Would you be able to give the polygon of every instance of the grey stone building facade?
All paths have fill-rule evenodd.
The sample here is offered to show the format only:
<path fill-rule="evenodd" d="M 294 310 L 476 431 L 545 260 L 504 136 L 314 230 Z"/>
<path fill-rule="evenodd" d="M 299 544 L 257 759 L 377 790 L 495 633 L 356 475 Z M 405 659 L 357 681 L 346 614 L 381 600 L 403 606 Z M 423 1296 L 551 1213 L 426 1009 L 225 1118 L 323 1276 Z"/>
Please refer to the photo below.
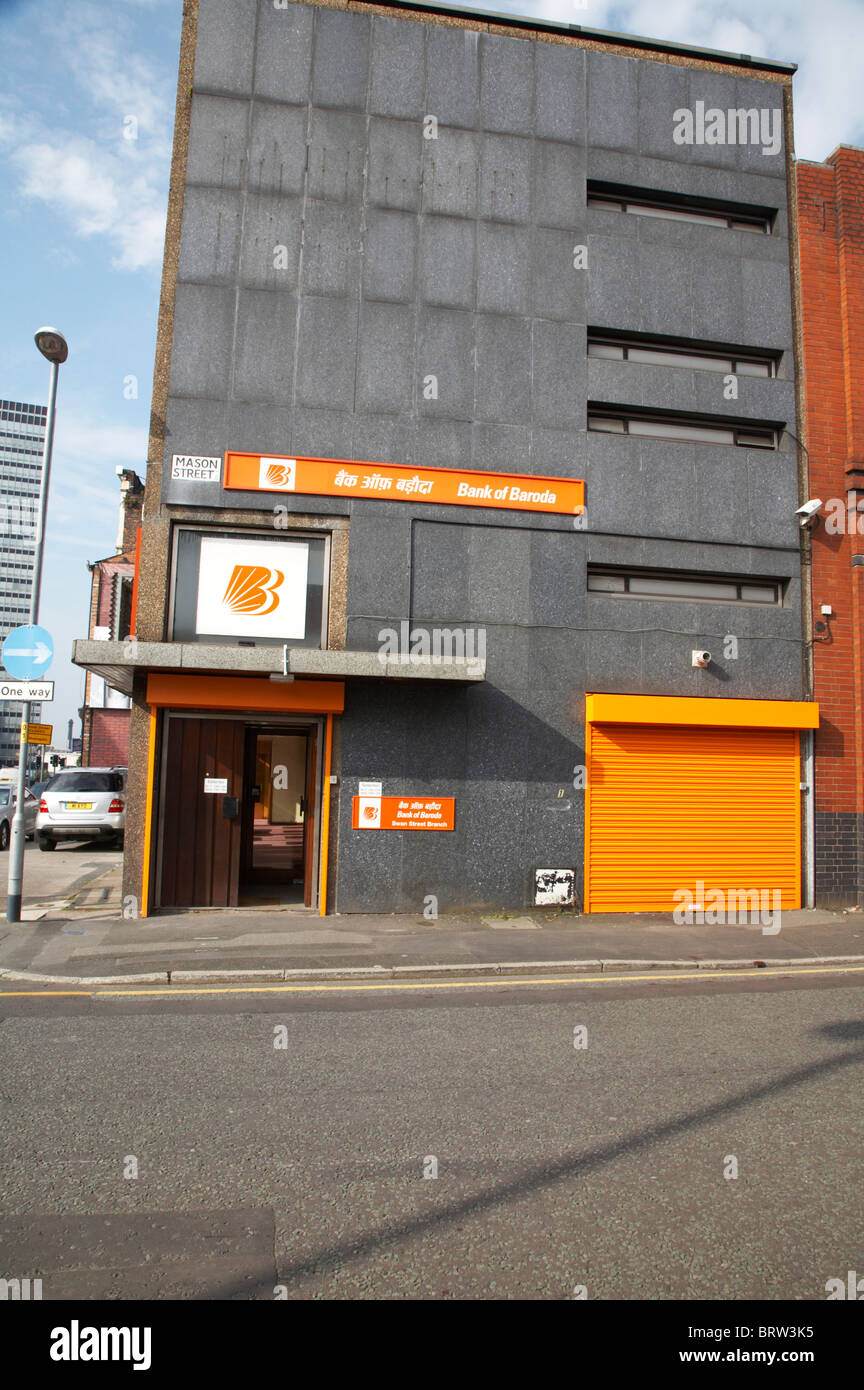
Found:
<path fill-rule="evenodd" d="M 188 902 L 245 902 L 244 883 L 278 883 L 279 853 L 305 856 L 305 905 L 343 912 L 522 908 L 549 899 L 595 910 L 668 906 L 671 887 L 698 880 L 781 887 L 790 907 L 806 896 L 807 810 L 798 731 L 812 727 L 801 597 L 793 184 L 790 179 L 792 66 L 433 6 L 204 0 L 186 5 L 135 640 L 98 657 L 82 642 L 76 656 L 133 695 L 125 891 L 147 911 Z M 366 496 L 238 485 L 254 468 L 310 460 L 490 474 L 585 482 L 585 514 Z M 221 537 L 303 546 L 321 620 L 246 640 L 203 619 L 203 561 L 182 556 Z M 360 823 L 361 798 L 453 799 L 453 829 L 421 834 Z M 301 735 L 308 716 L 304 785 L 267 875 L 262 839 L 279 828 L 262 781 Z M 477 660 L 422 656 L 439 631 L 462 633 Z M 246 738 L 204 748 L 206 718 L 244 722 Z M 381 664 L 382 643 L 405 634 L 424 659 Z M 185 881 L 170 840 L 201 864 Z M 734 841 L 730 817 L 748 845 L 763 837 L 764 862 Z M 680 839 L 682 825 L 700 823 L 692 853 Z M 717 864 L 704 847 L 720 838 L 729 855 Z M 222 883 L 213 859 L 239 862 Z"/>

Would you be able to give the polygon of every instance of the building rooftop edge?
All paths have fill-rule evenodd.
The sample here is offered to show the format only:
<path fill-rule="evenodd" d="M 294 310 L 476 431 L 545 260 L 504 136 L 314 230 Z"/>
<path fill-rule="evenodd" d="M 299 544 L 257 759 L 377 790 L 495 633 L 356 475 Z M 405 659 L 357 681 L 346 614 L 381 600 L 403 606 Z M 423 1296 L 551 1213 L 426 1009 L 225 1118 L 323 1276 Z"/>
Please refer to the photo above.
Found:
<path fill-rule="evenodd" d="M 628 47 L 692 57 L 699 57 L 740 67 L 783 72 L 794 74 L 798 68 L 797 63 L 754 57 L 748 54 L 737 54 L 698 46 L 598 29 L 514 13 L 493 11 L 427 0 L 363 0 L 364 4 L 374 5 L 379 3 L 385 8 L 449 15 L 454 17 L 480 20 L 488 24 L 584 37 L 591 40 Z"/>
<path fill-rule="evenodd" d="M 864 146 L 845 143 L 838 144 L 823 160 L 795 157 L 795 167 L 807 166 L 835 174 L 836 170 L 834 162 L 839 155 L 847 152 L 864 156 Z"/>

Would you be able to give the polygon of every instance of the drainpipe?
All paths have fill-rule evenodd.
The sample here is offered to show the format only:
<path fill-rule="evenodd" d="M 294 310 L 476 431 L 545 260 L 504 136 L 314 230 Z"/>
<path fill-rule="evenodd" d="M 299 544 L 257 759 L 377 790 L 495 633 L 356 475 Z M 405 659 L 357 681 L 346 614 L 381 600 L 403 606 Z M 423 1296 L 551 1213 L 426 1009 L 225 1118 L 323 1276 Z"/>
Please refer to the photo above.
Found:
<path fill-rule="evenodd" d="M 788 218 L 789 261 L 792 286 L 791 302 L 794 345 L 795 408 L 797 436 L 788 431 L 797 446 L 797 471 L 800 503 L 809 497 L 810 460 L 806 442 L 808 435 L 807 407 L 804 376 L 804 349 L 801 274 L 801 245 L 799 231 L 799 195 L 794 148 L 793 98 L 791 84 L 783 87 L 784 128 L 787 186 L 789 195 Z M 801 784 L 803 835 L 803 861 L 804 891 L 801 898 L 809 909 L 815 905 L 815 836 L 814 731 L 805 731 L 801 762 Z M 803 644 L 802 677 L 804 700 L 813 701 L 815 696 L 815 667 L 812 595 L 812 537 L 808 527 L 802 527 L 800 533 L 801 608 Z"/>
<path fill-rule="evenodd" d="M 853 552 L 851 556 L 852 624 L 853 659 L 852 663 L 855 742 L 855 766 L 857 862 L 857 906 L 864 909 L 864 631 L 864 553 Z M 850 507 L 849 514 L 855 515 Z M 857 542 L 857 526 L 855 536 Z"/>
<path fill-rule="evenodd" d="M 802 900 L 807 908 L 815 907 L 815 765 L 814 754 L 815 732 L 805 730 L 801 753 L 801 771 L 800 794 L 803 800 L 802 816 L 803 884 Z M 802 606 L 804 699 L 811 701 L 815 698 L 815 641 L 812 599 L 812 575 L 813 551 L 811 527 L 802 527 L 800 536 L 801 546 L 801 600 Z M 801 440 L 796 438 L 799 449 L 799 495 L 805 498 L 808 494 L 809 455 Z"/>
<path fill-rule="evenodd" d="M 814 768 L 814 732 L 808 729 L 804 734 L 802 791 L 803 795 L 805 870 L 805 906 L 812 909 L 815 904 L 815 847 Z"/>

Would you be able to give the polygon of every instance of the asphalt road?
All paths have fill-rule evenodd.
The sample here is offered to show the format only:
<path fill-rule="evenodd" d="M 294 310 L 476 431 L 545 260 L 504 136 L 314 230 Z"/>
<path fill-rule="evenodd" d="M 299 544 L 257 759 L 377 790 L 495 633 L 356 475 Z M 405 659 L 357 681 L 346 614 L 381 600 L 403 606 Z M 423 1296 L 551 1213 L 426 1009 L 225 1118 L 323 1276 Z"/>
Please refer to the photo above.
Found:
<path fill-rule="evenodd" d="M 825 1281 L 864 1268 L 862 1153 L 864 1134 L 864 974 L 800 976 L 578 985 L 401 986 L 155 996 L 0 995 L 0 1275 L 43 1277 L 43 1298 L 131 1298 L 307 1298 L 568 1299 L 583 1285 L 589 1299 L 825 1299 Z M 587 1047 L 573 1047 L 576 1026 L 587 1028 Z"/>
<path fill-rule="evenodd" d="M 101 843 L 73 842 L 67 847 L 59 847 L 52 852 L 42 852 L 35 843 L 25 842 L 23 881 L 23 906 L 63 899 L 74 894 L 122 860 L 122 851 Z M 0 912 L 5 910 L 9 868 L 9 853 L 0 853 Z"/>

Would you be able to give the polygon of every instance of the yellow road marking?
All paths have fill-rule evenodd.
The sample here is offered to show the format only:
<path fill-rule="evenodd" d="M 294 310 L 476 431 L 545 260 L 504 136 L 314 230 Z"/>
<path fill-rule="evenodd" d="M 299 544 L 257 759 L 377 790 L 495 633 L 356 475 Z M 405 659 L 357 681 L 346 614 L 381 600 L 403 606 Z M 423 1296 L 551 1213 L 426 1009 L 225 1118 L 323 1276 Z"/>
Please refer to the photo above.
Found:
<path fill-rule="evenodd" d="M 275 993 L 367 992 L 448 989 L 506 988 L 511 986 L 662 982 L 716 979 L 738 979 L 827 974 L 862 973 L 864 965 L 807 967 L 779 966 L 742 970 L 704 969 L 694 972 L 636 974 L 628 973 L 614 975 L 596 972 L 588 975 L 555 977 L 503 976 L 492 979 L 446 980 L 409 980 L 335 982 L 216 986 L 163 986 L 138 989 L 113 989 L 109 987 L 73 990 L 36 990 L 0 991 L 0 997 L 36 997 L 66 995 L 100 998 L 141 997 L 170 997 L 208 995 Z"/>
<path fill-rule="evenodd" d="M 6 991 L 0 992 L 0 997 L 39 997 L 74 996 L 89 997 L 93 994 L 93 990 L 73 990 L 42 990 L 20 991 Z"/>

